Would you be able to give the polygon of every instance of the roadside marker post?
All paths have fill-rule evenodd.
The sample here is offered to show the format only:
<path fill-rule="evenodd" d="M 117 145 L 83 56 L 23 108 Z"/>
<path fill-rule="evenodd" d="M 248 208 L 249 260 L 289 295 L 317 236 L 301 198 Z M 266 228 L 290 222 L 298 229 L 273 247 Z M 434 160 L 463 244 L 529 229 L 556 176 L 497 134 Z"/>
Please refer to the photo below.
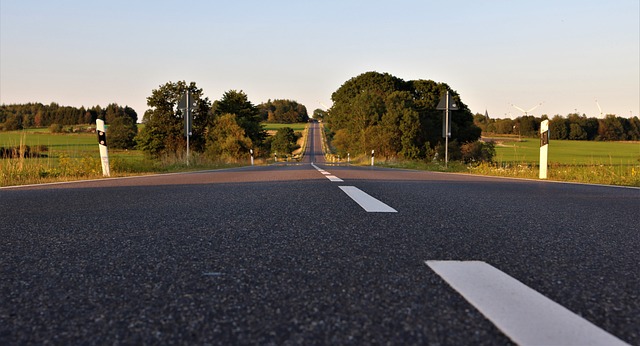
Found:
<path fill-rule="evenodd" d="M 371 153 L 371 166 L 374 166 L 374 162 L 375 150 L 372 150 Z"/>
<path fill-rule="evenodd" d="M 105 125 L 104 120 L 100 119 L 96 119 L 96 130 L 97 134 L 101 160 L 103 176 L 110 177 L 110 171 L 107 146 L 106 138 Z"/>
<path fill-rule="evenodd" d="M 540 133 L 540 162 L 539 179 L 547 179 L 548 158 L 549 136 L 549 120 L 544 120 L 541 122 Z"/>
<path fill-rule="evenodd" d="M 255 165 L 254 164 L 254 154 L 253 156 L 254 152 L 253 149 L 250 149 L 251 159 L 251 166 Z"/>

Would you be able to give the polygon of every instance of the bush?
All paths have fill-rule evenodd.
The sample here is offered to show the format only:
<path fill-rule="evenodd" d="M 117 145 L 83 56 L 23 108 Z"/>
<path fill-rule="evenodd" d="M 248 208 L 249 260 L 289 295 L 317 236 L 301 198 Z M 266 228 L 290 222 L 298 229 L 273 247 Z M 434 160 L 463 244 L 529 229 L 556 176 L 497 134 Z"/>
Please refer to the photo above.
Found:
<path fill-rule="evenodd" d="M 51 124 L 49 128 L 50 132 L 53 133 L 62 133 L 63 131 L 63 126 L 60 124 Z"/>
<path fill-rule="evenodd" d="M 490 142 L 486 143 L 478 141 L 464 144 L 461 147 L 462 160 L 466 163 L 479 162 L 492 162 L 493 158 L 495 154 L 495 147 L 494 143 Z"/>

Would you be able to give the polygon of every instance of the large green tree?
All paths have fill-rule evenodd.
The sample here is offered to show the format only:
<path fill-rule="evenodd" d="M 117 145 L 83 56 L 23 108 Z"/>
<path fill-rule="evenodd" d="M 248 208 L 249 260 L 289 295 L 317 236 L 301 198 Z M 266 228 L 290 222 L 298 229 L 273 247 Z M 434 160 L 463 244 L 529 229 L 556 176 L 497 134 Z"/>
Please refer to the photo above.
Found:
<path fill-rule="evenodd" d="M 211 159 L 222 161 L 236 161 L 248 155 L 249 151 L 253 146 L 250 138 L 246 136 L 245 131 L 237 122 L 237 116 L 233 114 L 225 114 L 220 116 L 216 117 L 207 136 L 206 147 L 206 153 Z"/>
<path fill-rule="evenodd" d="M 313 111 L 313 113 L 312 118 L 319 121 L 324 119 L 326 116 L 328 111 L 318 108 Z"/>
<path fill-rule="evenodd" d="M 123 107 L 116 104 L 109 104 L 102 115 L 107 125 L 107 142 L 110 147 L 120 149 L 132 149 L 136 146 L 135 138 L 137 134 L 137 113 L 131 108 L 127 106 Z M 91 119 L 91 111 L 86 111 L 84 116 Z M 90 113 L 88 117 L 85 114 Z"/>
<path fill-rule="evenodd" d="M 334 133 L 334 145 L 342 155 L 346 152 L 357 152 L 366 153 L 373 149 L 385 157 L 423 158 L 439 144 L 444 141 L 442 135 L 443 111 L 436 109 L 439 101 L 448 90 L 458 104 L 459 110 L 452 111 L 452 135 L 459 143 L 475 142 L 480 136 L 480 130 L 473 122 L 473 116 L 466 105 L 461 102 L 459 95 L 445 84 L 427 80 L 405 81 L 388 73 L 366 72 L 345 82 L 341 87 L 332 94 L 333 105 L 325 118 L 329 127 Z"/>
<path fill-rule="evenodd" d="M 188 86 L 185 81 L 174 82 L 169 82 L 152 91 L 152 95 L 147 98 L 147 105 L 151 108 L 145 112 L 143 120 L 145 126 L 137 138 L 139 148 L 155 157 L 164 154 L 179 154 L 186 149 L 185 123 L 183 111 L 177 109 L 178 102 L 184 96 L 186 91 L 190 92 L 196 105 L 193 114 L 192 136 L 190 138 L 191 149 L 197 151 L 203 151 L 205 143 L 204 132 L 212 122 L 208 115 L 211 107 L 209 99 L 203 96 L 202 89 L 198 88 L 193 81 Z"/>
<path fill-rule="evenodd" d="M 297 141 L 298 137 L 295 133 L 293 129 L 288 127 L 285 127 L 278 130 L 274 136 L 271 143 L 271 151 L 280 155 L 290 155 L 295 150 L 299 148 Z"/>
<path fill-rule="evenodd" d="M 107 142 L 109 147 L 119 149 L 133 149 L 136 145 L 135 138 L 137 134 L 137 124 L 133 121 L 131 117 L 125 116 L 121 116 L 113 119 L 107 128 Z"/>
<path fill-rule="evenodd" d="M 242 91 L 231 90 L 224 93 L 221 99 L 214 102 L 211 109 L 212 119 L 225 114 L 232 114 L 236 116 L 236 120 L 239 126 L 243 128 L 246 134 L 253 144 L 262 143 L 266 137 L 266 133 L 262 127 L 260 118 L 258 108 L 249 101 L 247 95 Z"/>
<path fill-rule="evenodd" d="M 605 141 L 626 140 L 626 136 L 622 119 L 617 117 L 614 115 L 608 115 L 603 119 L 599 120 L 599 126 L 598 131 L 599 139 Z"/>

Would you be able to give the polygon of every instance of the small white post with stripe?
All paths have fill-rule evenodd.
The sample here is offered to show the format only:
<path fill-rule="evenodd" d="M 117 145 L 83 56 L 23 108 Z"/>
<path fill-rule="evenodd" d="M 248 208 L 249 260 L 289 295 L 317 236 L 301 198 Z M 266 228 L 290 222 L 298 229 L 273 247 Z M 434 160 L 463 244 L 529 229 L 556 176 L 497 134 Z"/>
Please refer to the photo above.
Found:
<path fill-rule="evenodd" d="M 540 162 L 539 179 L 547 179 L 548 156 L 549 138 L 549 120 L 545 120 L 541 122 L 540 133 Z"/>
<path fill-rule="evenodd" d="M 372 150 L 371 153 L 371 166 L 374 166 L 374 160 L 375 150 Z"/>
<path fill-rule="evenodd" d="M 100 119 L 96 119 L 96 131 L 98 136 L 98 140 L 101 159 L 102 166 L 103 176 L 108 177 L 110 176 L 110 172 L 108 154 L 105 127 L 104 120 Z"/>

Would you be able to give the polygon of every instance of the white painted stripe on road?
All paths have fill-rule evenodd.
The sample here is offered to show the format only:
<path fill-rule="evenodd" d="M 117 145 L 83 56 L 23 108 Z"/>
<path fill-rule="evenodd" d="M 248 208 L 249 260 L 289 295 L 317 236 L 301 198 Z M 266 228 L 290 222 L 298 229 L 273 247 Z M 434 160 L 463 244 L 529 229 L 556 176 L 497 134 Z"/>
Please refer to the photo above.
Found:
<path fill-rule="evenodd" d="M 626 343 L 558 304 L 494 267 L 482 261 L 425 261 L 425 263 L 493 323 L 505 334 L 515 342 L 521 345 L 627 345 Z"/>
<path fill-rule="evenodd" d="M 322 174 L 331 181 L 334 182 L 343 182 L 343 180 L 320 168 L 314 164 L 312 163 L 311 165 Z"/>
<path fill-rule="evenodd" d="M 378 200 L 361 190 L 353 186 L 340 186 L 340 190 L 341 189 L 351 198 L 356 202 L 364 209 L 368 212 L 390 212 L 394 213 L 398 211 Z"/>

